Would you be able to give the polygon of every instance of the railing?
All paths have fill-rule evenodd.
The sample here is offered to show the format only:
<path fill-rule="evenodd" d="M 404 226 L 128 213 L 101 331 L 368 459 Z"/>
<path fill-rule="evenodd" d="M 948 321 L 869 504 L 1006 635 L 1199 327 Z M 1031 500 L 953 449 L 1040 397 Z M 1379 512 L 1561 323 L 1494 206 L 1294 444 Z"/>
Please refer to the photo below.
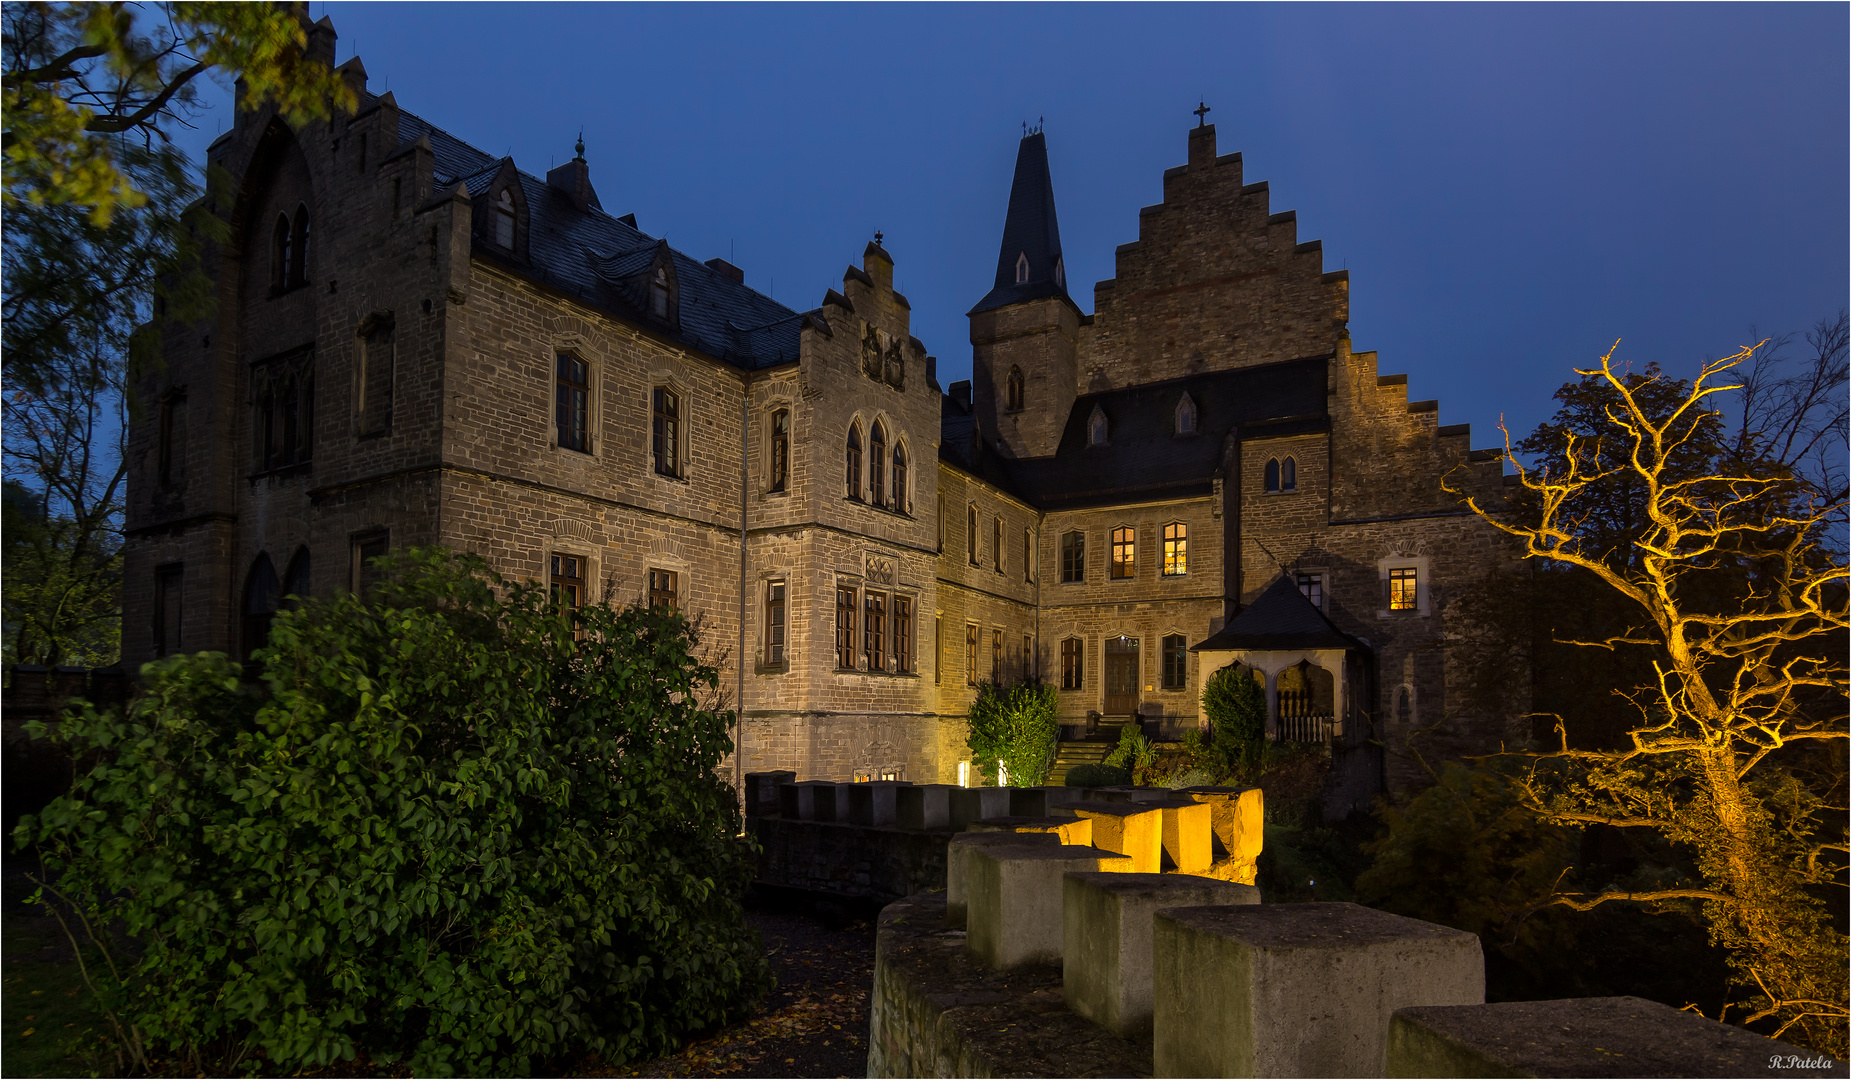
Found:
<path fill-rule="evenodd" d="M 1329 713 L 1319 712 L 1311 694 L 1304 691 L 1279 690 L 1278 695 L 1278 710 L 1275 741 L 1297 743 L 1332 743 L 1338 730 L 1336 717 Z"/>

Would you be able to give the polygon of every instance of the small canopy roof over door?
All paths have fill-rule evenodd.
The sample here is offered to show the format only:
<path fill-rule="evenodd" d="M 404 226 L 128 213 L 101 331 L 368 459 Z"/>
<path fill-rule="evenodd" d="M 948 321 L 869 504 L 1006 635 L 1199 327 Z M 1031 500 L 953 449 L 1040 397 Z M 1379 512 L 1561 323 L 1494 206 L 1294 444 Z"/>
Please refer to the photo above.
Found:
<path fill-rule="evenodd" d="M 1220 631 L 1193 647 L 1191 651 L 1203 654 L 1198 669 L 1204 681 L 1231 664 L 1239 664 L 1260 676 L 1267 690 L 1269 737 L 1286 742 L 1329 742 L 1341 738 L 1356 740 L 1366 737 L 1369 727 L 1367 700 L 1369 649 L 1360 641 L 1338 629 L 1300 590 L 1293 575 L 1281 575 Z"/>

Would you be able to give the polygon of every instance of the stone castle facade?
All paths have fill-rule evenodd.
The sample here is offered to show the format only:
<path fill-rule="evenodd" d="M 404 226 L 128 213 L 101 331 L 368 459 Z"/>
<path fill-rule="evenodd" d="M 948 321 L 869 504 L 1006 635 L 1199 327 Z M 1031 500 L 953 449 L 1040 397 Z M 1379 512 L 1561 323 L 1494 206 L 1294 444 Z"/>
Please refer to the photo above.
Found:
<path fill-rule="evenodd" d="M 803 777 L 958 782 L 968 706 L 981 682 L 1039 677 L 1060 687 L 1064 723 L 1136 713 L 1173 731 L 1196 723 L 1202 679 L 1230 661 L 1265 677 L 1280 735 L 1382 747 L 1378 780 L 1397 790 L 1420 780 L 1406 738 L 1440 720 L 1469 721 L 1448 691 L 1448 605 L 1510 551 L 1440 483 L 1491 493 L 1503 485 L 1497 453 L 1470 451 L 1465 427 L 1439 427 L 1436 402 L 1407 402 L 1404 382 L 1349 345 L 1347 272 L 1324 273 L 1318 242 L 1299 243 L 1293 214 L 1270 213 L 1266 183 L 1245 183 L 1239 154 L 1218 155 L 1212 125 L 1189 131 L 1187 163 L 1164 172 L 1164 189 L 1084 315 L 1068 294 L 1043 135 L 1022 141 L 993 288 L 970 313 L 975 379 L 941 389 L 884 247 L 873 243 L 815 309 L 797 312 L 753 291 L 725 260 L 697 261 L 602 209 L 583 154 L 540 178 L 470 146 L 368 89 L 358 58 L 339 67 L 362 101 L 355 114 L 293 130 L 269 110 L 243 111 L 208 156 L 239 180 L 228 243 L 207 253 L 220 304 L 211 322 L 167 330 L 164 365 L 135 388 L 146 406 L 131 429 L 124 661 L 134 664 L 174 651 L 254 649 L 282 597 L 362 587 L 369 557 L 399 546 L 443 544 L 481 554 L 504 576 L 551 581 L 579 596 L 672 603 L 701 617 L 705 642 L 743 716 L 741 770 L 793 769 Z M 335 31 L 325 18 L 310 31 L 310 52 L 332 62 Z"/>

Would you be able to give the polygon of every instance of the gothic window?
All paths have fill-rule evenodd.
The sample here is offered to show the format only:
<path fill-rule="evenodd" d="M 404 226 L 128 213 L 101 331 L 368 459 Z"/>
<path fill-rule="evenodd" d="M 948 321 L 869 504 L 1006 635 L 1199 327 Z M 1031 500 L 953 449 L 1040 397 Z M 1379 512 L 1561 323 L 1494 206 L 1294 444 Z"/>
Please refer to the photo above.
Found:
<path fill-rule="evenodd" d="M 517 211 L 511 187 L 505 185 L 499 193 L 493 211 L 494 242 L 507 252 L 513 253 L 515 246 Z"/>
<path fill-rule="evenodd" d="M 652 390 L 653 456 L 654 469 L 657 474 L 670 477 L 679 477 L 681 452 L 679 394 L 670 388 L 659 386 Z"/>
<path fill-rule="evenodd" d="M 1061 545 L 1061 582 L 1066 583 L 1075 583 L 1083 581 L 1085 570 L 1085 545 L 1084 534 L 1079 531 L 1072 531 L 1063 535 Z"/>
<path fill-rule="evenodd" d="M 1078 638 L 1070 638 L 1062 641 L 1062 690 L 1078 690 L 1082 688 L 1083 680 L 1083 662 L 1084 648 L 1082 640 Z"/>
<path fill-rule="evenodd" d="M 155 572 L 153 616 L 152 624 L 153 652 L 157 658 L 180 650 L 182 646 L 181 625 L 183 570 L 182 564 L 169 564 L 157 568 Z"/>
<path fill-rule="evenodd" d="M 252 367 L 252 431 L 256 471 L 269 471 L 308 462 L 311 456 L 313 420 L 313 376 L 311 355 L 304 351 L 262 362 Z"/>
<path fill-rule="evenodd" d="M 1015 280 L 1017 284 L 1025 283 L 1029 280 L 1030 268 L 1029 261 L 1025 253 L 1019 254 L 1015 269 Z"/>
<path fill-rule="evenodd" d="M 863 647 L 867 671 L 885 670 L 886 666 L 886 598 L 884 594 L 870 591 L 864 594 Z"/>
<path fill-rule="evenodd" d="M 287 214 L 279 214 L 272 233 L 271 256 L 271 286 L 273 292 L 279 293 L 287 289 L 290 284 L 291 252 L 290 248 L 291 234 L 291 225 Z"/>
<path fill-rule="evenodd" d="M 1265 467 L 1264 485 L 1267 492 L 1276 493 L 1280 491 L 1280 466 L 1277 458 L 1270 458 Z"/>
<path fill-rule="evenodd" d="M 290 285 L 295 286 L 305 285 L 308 281 L 309 267 L 310 223 L 309 213 L 305 205 L 299 205 L 294 218 L 290 248 Z"/>
<path fill-rule="evenodd" d="M 907 491 L 908 474 L 906 452 L 903 444 L 896 442 L 893 453 L 891 480 L 892 507 L 896 512 L 906 513 L 908 508 Z"/>
<path fill-rule="evenodd" d="M 1019 367 L 1012 366 L 1008 374 L 1006 384 L 1006 409 L 1011 412 L 1023 410 L 1024 406 L 1024 378 Z"/>
<path fill-rule="evenodd" d="M 1177 690 L 1185 687 L 1187 675 L 1187 640 L 1183 634 L 1167 635 L 1161 639 L 1162 681 L 1163 688 L 1167 690 Z"/>
<path fill-rule="evenodd" d="M 648 572 L 648 599 L 650 608 L 676 608 L 678 604 L 678 572 L 652 568 Z"/>
<path fill-rule="evenodd" d="M 856 617 L 856 590 L 851 587 L 838 587 L 836 610 L 836 660 L 839 669 L 854 669 L 856 665 L 855 621 Z"/>
<path fill-rule="evenodd" d="M 1278 490 L 1282 492 L 1292 492 L 1296 490 L 1296 467 L 1294 458 L 1289 456 L 1280 463 L 1279 484 Z"/>
<path fill-rule="evenodd" d="M 1182 523 L 1170 523 L 1163 528 L 1163 576 L 1179 576 L 1187 573 L 1188 545 L 1188 526 Z"/>
<path fill-rule="evenodd" d="M 869 442 L 869 502 L 877 507 L 886 505 L 885 492 L 885 477 L 886 435 L 884 426 L 877 420 L 871 427 Z"/>
<path fill-rule="evenodd" d="M 913 660 L 913 602 L 911 597 L 896 596 L 893 601 L 893 631 L 894 671 L 904 674 L 912 674 L 915 668 Z"/>
<path fill-rule="evenodd" d="M 771 453 L 769 490 L 776 492 L 784 491 L 787 485 L 789 469 L 789 409 L 777 409 L 771 416 Z"/>
<path fill-rule="evenodd" d="M 1323 573 L 1297 573 L 1296 578 L 1298 587 L 1300 591 L 1313 605 L 1322 610 L 1324 606 Z"/>
<path fill-rule="evenodd" d="M 1088 421 L 1088 444 L 1092 446 L 1102 446 L 1107 444 L 1109 431 L 1108 421 L 1102 409 L 1097 404 Z"/>
<path fill-rule="evenodd" d="M 280 597 L 279 583 L 268 555 L 260 553 L 247 576 L 242 607 L 241 659 L 249 661 L 255 651 L 266 644 L 269 631 Z"/>
<path fill-rule="evenodd" d="M 391 425 L 395 351 L 395 324 L 390 318 L 375 318 L 364 324 L 359 350 L 360 369 L 357 376 L 355 409 L 358 434 L 371 435 L 386 431 Z"/>
<path fill-rule="evenodd" d="M 859 500 L 861 496 L 861 432 L 858 424 L 852 424 L 847 439 L 845 454 L 846 474 L 845 478 L 846 496 L 851 499 Z"/>
<path fill-rule="evenodd" d="M 1056 286 L 1064 289 L 1065 285 L 1064 274 L 1064 259 L 1057 257 L 1053 272 L 1053 278 Z"/>
<path fill-rule="evenodd" d="M 311 556 L 308 548 L 304 546 L 299 548 L 291 560 L 285 572 L 282 583 L 282 593 L 287 604 L 290 600 L 298 601 L 310 598 L 311 568 Z"/>
<path fill-rule="evenodd" d="M 1196 430 L 1197 413 L 1195 405 L 1190 395 L 1184 392 L 1176 407 L 1174 425 L 1176 434 L 1180 436 L 1194 434 Z"/>
<path fill-rule="evenodd" d="M 1113 530 L 1111 536 L 1111 578 L 1115 580 L 1132 579 L 1135 575 L 1135 530 L 1131 527 L 1120 527 Z"/>
<path fill-rule="evenodd" d="M 780 579 L 768 582 L 766 587 L 765 616 L 766 633 L 764 663 L 773 666 L 783 665 L 786 640 L 786 582 Z"/>

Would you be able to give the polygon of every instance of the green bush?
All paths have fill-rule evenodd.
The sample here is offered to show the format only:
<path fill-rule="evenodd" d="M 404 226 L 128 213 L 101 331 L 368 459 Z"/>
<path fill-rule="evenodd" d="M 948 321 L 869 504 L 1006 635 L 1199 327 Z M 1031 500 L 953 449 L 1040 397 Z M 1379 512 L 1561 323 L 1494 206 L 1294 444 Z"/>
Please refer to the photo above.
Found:
<path fill-rule="evenodd" d="M 1230 664 L 1211 675 L 1204 686 L 1202 701 L 1212 731 L 1211 746 L 1220 757 L 1227 773 L 1236 777 L 1251 778 L 1260 771 L 1265 743 L 1266 702 L 1265 691 L 1254 677 L 1252 670 L 1238 664 Z"/>
<path fill-rule="evenodd" d="M 741 903 L 754 866 L 740 840 L 735 791 L 713 771 L 730 748 L 729 715 L 705 708 L 718 674 L 696 658 L 693 630 L 675 611 L 588 606 L 564 616 L 540 584 L 501 582 L 477 560 L 428 549 L 382 559 L 386 580 L 363 600 L 350 595 L 279 614 L 262 651 L 263 689 L 242 681 L 240 667 L 219 654 L 172 657 L 143 668 L 149 689 L 121 716 L 83 708 L 49 735 L 92 766 L 66 795 L 15 833 L 42 851 L 58 892 L 73 904 L 91 978 L 131 1066 L 174 1055 L 189 1070 L 296 1071 L 366 1054 L 377 1067 L 403 1060 L 415 1074 L 531 1074 L 552 1058 L 591 1051 L 612 1062 L 651 1055 L 741 1013 L 767 986 L 767 969 Z"/>
<path fill-rule="evenodd" d="M 1119 741 L 1103 761 L 1107 765 L 1128 770 L 1133 782 L 1141 784 L 1156 761 L 1156 749 L 1134 722 L 1124 726 L 1120 731 Z"/>
<path fill-rule="evenodd" d="M 995 784 L 1000 764 L 1007 772 L 1008 786 L 1028 787 L 1044 785 L 1056 753 L 1059 731 L 1057 719 L 1058 694 L 1050 685 L 1024 684 L 1007 689 L 986 683 L 970 707 L 967 744 L 984 778 Z"/>
<path fill-rule="evenodd" d="M 1065 785 L 1073 787 L 1097 787 L 1124 785 L 1132 782 L 1129 770 L 1108 765 L 1093 763 L 1085 763 L 1071 767 L 1066 776 Z"/>

